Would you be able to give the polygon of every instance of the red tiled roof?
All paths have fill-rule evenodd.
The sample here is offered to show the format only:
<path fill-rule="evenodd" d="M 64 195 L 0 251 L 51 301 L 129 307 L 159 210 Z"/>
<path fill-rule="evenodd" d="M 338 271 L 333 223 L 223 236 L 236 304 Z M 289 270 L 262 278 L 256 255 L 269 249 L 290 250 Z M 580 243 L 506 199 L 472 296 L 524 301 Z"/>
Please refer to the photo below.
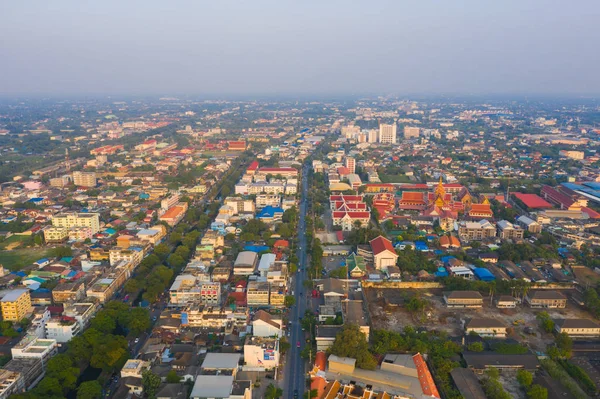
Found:
<path fill-rule="evenodd" d="M 382 236 L 379 236 L 370 241 L 370 244 L 373 254 L 376 255 L 385 251 L 390 251 L 394 253 L 395 255 L 395 251 L 391 242 L 391 241 Z"/>
<path fill-rule="evenodd" d="M 403 192 L 402 195 L 401 201 L 415 201 L 424 202 L 424 196 L 422 192 Z"/>
<path fill-rule="evenodd" d="M 316 353 L 315 360 L 315 367 L 319 368 L 319 370 L 324 371 L 325 371 L 326 367 L 326 363 L 327 357 L 325 352 L 321 351 L 320 351 Z"/>
<path fill-rule="evenodd" d="M 338 174 L 342 175 L 346 175 L 350 174 L 350 170 L 346 167 L 338 167 L 337 170 Z"/>
<path fill-rule="evenodd" d="M 600 217 L 600 213 L 599 213 L 595 211 L 590 208 L 586 207 L 582 207 L 582 212 L 588 214 L 590 219 L 599 219 Z"/>
<path fill-rule="evenodd" d="M 274 247 L 279 247 L 284 248 L 282 247 L 287 247 L 289 246 L 289 242 L 286 240 L 278 240 L 274 242 Z"/>
<path fill-rule="evenodd" d="M 252 171 L 256 171 L 258 169 L 259 165 L 258 161 L 254 160 L 248 167 L 247 170 Z"/>
<path fill-rule="evenodd" d="M 529 208 L 552 208 L 553 206 L 542 198 L 535 194 L 528 194 L 517 192 L 513 192 L 512 194 L 521 201 Z M 572 199 L 571 201 L 569 197 L 569 203 L 572 203 Z M 559 195 L 564 196 L 563 193 Z"/>
<path fill-rule="evenodd" d="M 440 395 L 438 391 L 432 376 L 429 370 L 425 361 L 420 353 L 413 356 L 413 361 L 417 369 L 418 376 L 421 387 L 424 395 L 440 399 Z"/>

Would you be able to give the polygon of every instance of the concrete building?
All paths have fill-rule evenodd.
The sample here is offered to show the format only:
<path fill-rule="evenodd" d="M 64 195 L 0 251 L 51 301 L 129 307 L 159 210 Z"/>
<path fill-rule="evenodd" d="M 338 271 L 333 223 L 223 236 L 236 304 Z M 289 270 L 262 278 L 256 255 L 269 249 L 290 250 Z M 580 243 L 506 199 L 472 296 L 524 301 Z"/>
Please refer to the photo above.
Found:
<path fill-rule="evenodd" d="M 404 129 L 404 138 L 407 139 L 418 138 L 420 135 L 420 128 L 418 127 L 413 127 L 405 126 Z"/>
<path fill-rule="evenodd" d="M 600 336 L 600 324 L 592 320 L 578 318 L 580 319 L 563 319 L 555 320 L 555 329 L 557 333 L 565 333 L 574 338 L 596 338 Z"/>
<path fill-rule="evenodd" d="M 55 227 L 60 227 L 64 228 L 69 229 L 73 227 L 88 227 L 92 230 L 92 234 L 96 234 L 100 229 L 100 222 L 98 213 L 77 213 L 74 212 L 70 213 L 64 213 L 56 215 L 52 217 L 52 225 Z"/>
<path fill-rule="evenodd" d="M 495 319 L 489 318 L 473 318 L 467 322 L 465 326 L 465 330 L 466 334 L 474 333 L 482 337 L 505 338 L 507 334 L 507 326 Z"/>
<path fill-rule="evenodd" d="M 69 229 L 62 227 L 54 227 L 50 226 L 43 229 L 44 238 L 45 242 L 49 244 L 56 243 L 61 243 L 67 240 L 69 236 Z"/>
<path fill-rule="evenodd" d="M 382 236 L 379 236 L 369 242 L 371 248 L 371 252 L 373 257 L 373 262 L 376 269 L 386 271 L 387 267 L 396 265 L 396 263 L 398 256 L 390 240 Z"/>
<path fill-rule="evenodd" d="M 397 126 L 395 123 L 391 125 L 385 124 L 380 124 L 379 131 L 379 143 L 384 144 L 395 144 L 397 136 Z"/>
<path fill-rule="evenodd" d="M 96 187 L 97 183 L 97 178 L 95 172 L 89 172 L 75 171 L 72 175 L 73 179 L 73 183 L 77 186 L 88 187 Z"/>
<path fill-rule="evenodd" d="M 260 307 L 265 306 L 269 306 L 270 302 L 270 287 L 268 282 L 250 281 L 248 284 L 246 295 L 247 301 L 248 306 Z"/>
<path fill-rule="evenodd" d="M 280 355 L 279 350 L 279 339 L 268 337 L 246 336 L 244 347 L 244 361 L 246 366 L 256 368 L 264 369 L 266 370 L 276 368 L 279 364 L 279 359 Z"/>
<path fill-rule="evenodd" d="M 67 318 L 53 318 L 46 323 L 46 338 L 55 340 L 59 343 L 65 343 L 69 341 L 83 331 L 80 325 L 76 320 Z"/>
<path fill-rule="evenodd" d="M 444 301 L 449 308 L 479 308 L 483 307 L 483 297 L 479 292 L 475 291 L 452 291 L 450 292 L 444 292 Z"/>
<path fill-rule="evenodd" d="M 258 257 L 257 252 L 247 251 L 241 251 L 238 255 L 234 263 L 234 269 L 233 271 L 235 275 L 249 275 L 253 274 L 256 268 Z"/>
<path fill-rule="evenodd" d="M 0 399 L 8 399 L 11 395 L 24 392 L 26 389 L 25 380 L 21 373 L 3 369 L 0 369 Z"/>
<path fill-rule="evenodd" d="M 35 337 L 26 336 L 15 346 L 11 349 L 12 359 L 27 358 L 40 359 L 45 369 L 46 362 L 58 353 L 58 348 L 57 341 L 53 339 L 42 339 Z"/>
<path fill-rule="evenodd" d="M 274 337 L 272 336 L 282 337 L 284 332 L 283 331 L 283 323 L 281 319 L 275 317 L 269 313 L 263 310 L 258 310 L 255 314 L 252 321 L 252 330 L 254 336 L 263 337 Z"/>
<path fill-rule="evenodd" d="M 199 375 L 196 377 L 192 391 L 189 399 L 252 399 L 252 382 L 248 380 L 235 380 L 233 376 L 219 374 L 221 375 Z"/>
<path fill-rule="evenodd" d="M 345 160 L 345 167 L 349 170 L 351 174 L 355 174 L 356 170 L 356 160 L 352 157 L 346 157 Z"/>
<path fill-rule="evenodd" d="M 8 292 L 2 299 L 0 303 L 3 321 L 13 321 L 17 322 L 21 320 L 31 313 L 32 310 L 31 297 L 28 289 L 16 289 Z"/>
<path fill-rule="evenodd" d="M 523 239 L 524 233 L 524 229 L 520 226 L 512 223 L 505 220 L 502 220 L 497 222 L 498 237 L 502 239 L 509 239 L 514 240 Z"/>
<path fill-rule="evenodd" d="M 525 302 L 528 303 L 531 308 L 566 308 L 567 298 L 563 294 L 557 291 L 543 290 L 537 290 L 535 291 L 529 291 L 525 298 Z"/>
<path fill-rule="evenodd" d="M 80 280 L 75 281 L 59 283 L 56 287 L 52 289 L 52 298 L 54 303 L 77 302 L 85 297 L 85 286 L 84 281 Z"/>
<path fill-rule="evenodd" d="M 542 226 L 536 221 L 526 216 L 519 216 L 519 218 L 517 218 L 517 223 L 527 230 L 532 233 L 540 233 L 542 229 Z"/>
<path fill-rule="evenodd" d="M 459 222 L 459 226 L 458 233 L 461 241 L 479 241 L 494 237 L 496 236 L 496 229 L 492 223 L 484 219 L 476 222 L 465 221 Z"/>

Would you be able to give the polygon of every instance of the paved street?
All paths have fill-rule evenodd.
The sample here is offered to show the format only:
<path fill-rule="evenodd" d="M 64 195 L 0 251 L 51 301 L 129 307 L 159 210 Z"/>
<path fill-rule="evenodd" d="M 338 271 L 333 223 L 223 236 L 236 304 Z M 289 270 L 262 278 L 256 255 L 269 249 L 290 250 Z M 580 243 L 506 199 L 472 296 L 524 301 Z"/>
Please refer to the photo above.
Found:
<path fill-rule="evenodd" d="M 290 326 L 291 334 L 290 338 L 291 348 L 288 352 L 284 375 L 284 398 L 293 399 L 296 391 L 298 399 L 302 397 L 305 389 L 305 361 L 300 356 L 301 351 L 307 343 L 305 342 L 304 335 L 299 319 L 304 313 L 306 309 L 306 299 L 305 288 L 303 283 L 307 277 L 306 272 L 307 263 L 306 258 L 305 215 L 306 217 L 307 180 L 308 166 L 306 163 L 303 168 L 302 179 L 301 199 L 299 212 L 298 235 L 298 272 L 294 279 L 293 288 L 296 299 L 296 304 L 291 310 L 290 315 L 290 319 L 292 323 Z M 300 342 L 300 347 L 296 344 Z"/>

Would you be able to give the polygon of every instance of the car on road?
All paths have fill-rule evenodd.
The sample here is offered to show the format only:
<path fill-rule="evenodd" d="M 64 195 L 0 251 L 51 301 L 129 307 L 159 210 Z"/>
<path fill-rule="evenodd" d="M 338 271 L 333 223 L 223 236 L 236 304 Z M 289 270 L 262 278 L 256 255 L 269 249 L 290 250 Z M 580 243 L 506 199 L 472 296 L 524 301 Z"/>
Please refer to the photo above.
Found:
<path fill-rule="evenodd" d="M 135 338 L 134 343 L 138 344 L 137 343 L 139 342 L 139 338 Z"/>
<path fill-rule="evenodd" d="M 297 341 L 297 347 L 300 348 L 301 344 L 300 346 L 300 341 Z"/>
<path fill-rule="evenodd" d="M 296 390 L 298 389 L 294 390 L 294 399 L 297 399 L 299 394 L 298 395 L 298 390 Z"/>

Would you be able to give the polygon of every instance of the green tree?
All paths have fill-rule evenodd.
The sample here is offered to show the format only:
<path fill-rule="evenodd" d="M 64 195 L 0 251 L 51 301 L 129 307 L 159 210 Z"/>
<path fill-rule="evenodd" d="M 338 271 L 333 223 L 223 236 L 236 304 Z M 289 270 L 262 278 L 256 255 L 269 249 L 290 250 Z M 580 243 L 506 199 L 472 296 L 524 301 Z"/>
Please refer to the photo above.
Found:
<path fill-rule="evenodd" d="M 161 378 L 156 374 L 149 370 L 147 370 L 142 373 L 142 383 L 145 395 L 151 399 L 155 399 L 157 390 L 161 383 Z"/>
<path fill-rule="evenodd" d="M 365 335 L 356 324 L 345 324 L 340 332 L 336 337 L 332 346 L 329 350 L 329 353 L 343 357 L 348 357 L 356 359 L 356 366 L 363 369 L 372 370 L 376 368 L 377 364 L 376 360 L 369 350 Z"/>
<path fill-rule="evenodd" d="M 109 334 L 113 332 L 116 328 L 116 321 L 109 313 L 105 312 L 99 312 L 92 320 L 91 327 L 104 334 Z"/>
<path fill-rule="evenodd" d="M 48 397 L 63 397 L 63 389 L 58 379 L 51 377 L 44 377 L 40 382 L 35 389 L 36 393 L 39 392 Z"/>
<path fill-rule="evenodd" d="M 77 399 L 100 399 L 102 396 L 102 387 L 96 379 L 91 381 L 87 381 L 80 384 L 77 390 Z"/>
<path fill-rule="evenodd" d="M 128 280 L 127 280 L 123 288 L 125 292 L 129 294 L 137 292 L 140 288 L 138 281 L 132 278 Z"/>
<path fill-rule="evenodd" d="M 186 262 L 184 258 L 177 254 L 173 253 L 174 254 L 169 255 L 168 260 L 167 259 L 168 264 L 174 268 L 178 269 L 182 267 L 186 264 Z"/>
<path fill-rule="evenodd" d="M 130 318 L 129 322 L 127 326 L 132 334 L 137 335 L 149 329 L 151 325 L 150 314 L 149 310 L 141 307 L 136 307 L 130 310 Z"/>
<path fill-rule="evenodd" d="M 291 347 L 291 345 L 284 336 L 280 339 L 279 348 L 280 352 L 283 354 L 285 354 Z"/>
<path fill-rule="evenodd" d="M 552 320 L 547 312 L 544 311 L 537 314 L 536 317 L 542 329 L 546 332 L 551 333 L 554 329 L 554 321 Z"/>
<path fill-rule="evenodd" d="M 284 305 L 288 308 L 293 307 L 296 302 L 296 301 L 295 297 L 290 295 L 286 295 L 284 301 Z"/>
<path fill-rule="evenodd" d="M 71 247 L 61 246 L 62 247 L 57 247 L 51 250 L 50 252 L 51 256 L 59 258 L 72 256 L 73 254 L 72 249 Z"/>
<path fill-rule="evenodd" d="M 484 349 L 484 347 L 482 343 L 480 342 L 475 342 L 468 345 L 468 350 L 474 352 L 482 352 Z"/>
<path fill-rule="evenodd" d="M 547 399 L 548 397 L 548 392 L 546 388 L 541 386 L 541 385 L 536 384 L 531 386 L 532 387 L 528 389 L 527 394 L 527 398 L 530 399 Z"/>
<path fill-rule="evenodd" d="M 283 390 L 272 383 L 266 388 L 265 394 L 265 398 L 268 399 L 277 399 L 281 397 L 283 393 Z"/>
<path fill-rule="evenodd" d="M 154 254 L 160 258 L 160 259 L 165 260 L 170 253 L 171 252 L 169 247 L 166 244 L 162 243 L 161 244 L 157 244 L 154 248 Z"/>
<path fill-rule="evenodd" d="M 128 343 L 124 336 L 107 335 L 109 336 L 104 336 L 101 342 L 93 347 L 93 354 L 91 358 L 90 365 L 96 368 L 100 368 L 106 371 L 114 371 L 120 369 L 126 361 L 128 357 Z"/>
<path fill-rule="evenodd" d="M 559 350 L 561 356 L 567 358 L 571 357 L 571 353 L 573 344 L 573 340 L 567 333 L 561 333 L 556 335 L 555 342 L 556 346 Z"/>
<path fill-rule="evenodd" d="M 179 376 L 175 370 L 171 370 L 167 373 L 166 378 L 166 382 L 169 383 L 178 383 L 181 381 L 181 377 Z"/>
<path fill-rule="evenodd" d="M 526 370 L 519 370 L 517 373 L 517 380 L 521 386 L 525 387 L 526 388 L 530 387 L 533 382 L 533 374 Z"/>

